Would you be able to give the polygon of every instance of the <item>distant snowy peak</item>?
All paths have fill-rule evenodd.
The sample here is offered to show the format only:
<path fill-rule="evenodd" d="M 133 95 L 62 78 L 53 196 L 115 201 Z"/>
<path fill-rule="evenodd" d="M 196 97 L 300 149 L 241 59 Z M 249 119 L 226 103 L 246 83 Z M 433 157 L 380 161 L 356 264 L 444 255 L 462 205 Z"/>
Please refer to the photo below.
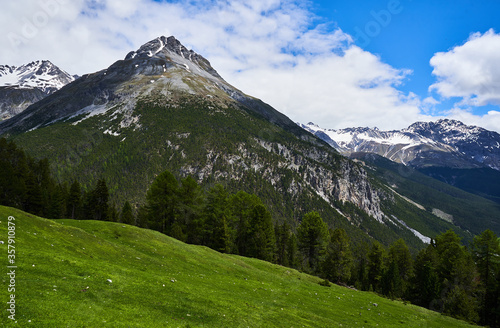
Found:
<path fill-rule="evenodd" d="M 75 77 L 60 69 L 49 61 L 41 60 L 17 67 L 16 66 L 0 65 L 0 87 L 9 87 L 21 89 L 38 89 L 46 94 L 50 94 L 58 90 L 67 84 L 75 80 Z"/>
<path fill-rule="evenodd" d="M 320 134 L 328 136 L 330 139 L 338 145 L 338 150 L 342 152 L 350 152 L 355 151 L 356 146 L 363 142 L 370 142 L 393 146 L 399 145 L 408 146 L 414 146 L 427 143 L 434 144 L 435 142 L 428 138 L 404 130 L 398 131 L 381 131 L 377 128 L 360 127 L 356 128 L 348 128 L 336 130 L 328 129 L 324 129 L 313 123 L 309 123 L 306 125 L 300 125 L 305 129 L 315 134 Z M 324 140 L 328 142 L 328 138 Z"/>
<path fill-rule="evenodd" d="M 392 131 L 381 131 L 376 128 L 349 128 L 336 130 L 324 129 L 312 123 L 306 125 L 298 124 L 303 128 L 318 136 L 340 152 L 347 156 L 357 152 L 375 153 L 397 162 L 418 167 L 427 166 L 474 167 L 485 166 L 500 170 L 500 134 L 475 126 L 469 126 L 459 121 L 445 119 L 434 122 L 418 122 L 405 129 Z"/>
<path fill-rule="evenodd" d="M 207 73 L 211 76 L 222 80 L 222 78 L 212 66 L 209 61 L 192 50 L 189 50 L 178 40 L 173 36 L 168 37 L 162 36 L 143 44 L 137 51 L 133 51 L 127 54 L 124 60 L 157 58 L 170 60 L 173 63 L 185 68 L 187 70 L 203 75 Z"/>
<path fill-rule="evenodd" d="M 416 122 L 406 129 L 407 131 L 430 137 L 441 142 L 450 143 L 465 142 L 463 141 L 476 142 L 480 139 L 489 139 L 498 141 L 500 136 L 497 132 L 489 131 L 481 127 L 473 126 L 469 126 L 457 120 L 443 119 L 434 122 Z"/>

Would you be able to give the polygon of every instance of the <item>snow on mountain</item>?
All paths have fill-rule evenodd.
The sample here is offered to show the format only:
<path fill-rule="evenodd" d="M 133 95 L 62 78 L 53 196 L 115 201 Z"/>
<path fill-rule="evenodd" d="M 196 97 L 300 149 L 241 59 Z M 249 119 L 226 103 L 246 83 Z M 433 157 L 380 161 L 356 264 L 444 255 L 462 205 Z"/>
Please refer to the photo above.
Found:
<path fill-rule="evenodd" d="M 301 127 L 321 138 L 341 153 L 347 156 L 357 152 L 375 153 L 397 162 L 418 167 L 428 166 L 473 167 L 487 166 L 496 169 L 500 169 L 500 134 L 475 126 L 468 126 L 459 121 L 446 119 L 433 122 L 418 122 L 405 129 L 392 131 L 381 131 L 376 128 L 350 128 L 335 130 L 322 128 L 312 123 L 305 125 L 298 123 Z"/>
<path fill-rule="evenodd" d="M 47 94 L 49 94 L 61 88 L 67 84 L 75 80 L 75 77 L 60 69 L 49 61 L 44 60 L 42 61 L 35 61 L 31 63 L 17 67 L 16 66 L 0 65 L 0 87 L 13 87 L 25 89 L 31 89 L 35 88 L 40 90 Z"/>
<path fill-rule="evenodd" d="M 49 61 L 36 61 L 31 63 L 17 67 L 16 66 L 0 65 L 0 120 L 5 120 L 20 113 L 32 104 L 42 99 L 60 89 L 67 84 L 75 80 L 75 77 L 60 69 Z"/>

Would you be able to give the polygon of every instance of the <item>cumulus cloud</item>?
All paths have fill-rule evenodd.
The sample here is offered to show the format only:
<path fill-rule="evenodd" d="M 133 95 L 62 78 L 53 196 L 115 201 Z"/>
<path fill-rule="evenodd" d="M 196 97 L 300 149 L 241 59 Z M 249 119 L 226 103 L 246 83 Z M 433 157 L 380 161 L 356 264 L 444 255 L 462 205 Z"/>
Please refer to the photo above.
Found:
<path fill-rule="evenodd" d="M 454 119 L 459 120 L 469 125 L 474 125 L 482 127 L 488 130 L 495 131 L 500 133 L 500 111 L 492 110 L 487 112 L 487 114 L 479 116 L 474 114 L 470 109 L 464 109 L 456 107 L 446 113 L 446 117 Z"/>
<path fill-rule="evenodd" d="M 445 98 L 458 97 L 463 99 L 456 106 L 473 106 L 500 105 L 500 34 L 496 34 L 492 29 L 483 34 L 479 33 L 473 33 L 463 45 L 457 46 L 447 52 L 440 52 L 435 54 L 429 62 L 433 67 L 433 74 L 437 76 L 438 81 L 429 87 L 431 91 L 435 91 Z"/>
<path fill-rule="evenodd" d="M 38 59 L 49 59 L 72 74 L 85 74 L 105 68 L 146 42 L 161 35 L 174 35 L 186 46 L 205 56 L 227 81 L 250 95 L 259 97 L 287 115 L 293 120 L 306 123 L 312 121 L 327 128 L 340 128 L 348 126 L 375 126 L 385 129 L 402 128 L 418 120 L 429 120 L 429 116 L 421 114 L 421 101 L 413 94 L 404 94 L 397 88 L 412 71 L 394 68 L 382 62 L 380 58 L 354 45 L 351 36 L 336 27 L 316 24 L 317 19 L 308 8 L 306 0 L 242 0 L 232 1 L 196 0 L 187 2 L 173 1 L 133 0 L 129 1 L 107 0 L 19 0 L 6 3 L 0 14 L 0 26 L 3 32 L 0 36 L 0 63 L 18 65 Z"/>

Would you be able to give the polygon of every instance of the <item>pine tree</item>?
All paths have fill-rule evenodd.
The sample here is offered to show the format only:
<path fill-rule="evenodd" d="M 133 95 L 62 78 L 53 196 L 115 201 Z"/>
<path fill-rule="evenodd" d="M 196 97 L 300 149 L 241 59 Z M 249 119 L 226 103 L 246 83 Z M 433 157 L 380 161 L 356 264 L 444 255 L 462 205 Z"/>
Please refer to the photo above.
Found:
<path fill-rule="evenodd" d="M 437 272 L 438 258 L 435 246 L 435 242 L 432 240 L 429 246 L 418 253 L 415 263 L 415 274 L 412 283 L 412 302 L 420 306 L 431 308 L 439 297 L 441 290 L 441 282 Z"/>
<path fill-rule="evenodd" d="M 331 233 L 330 240 L 327 247 L 325 259 L 322 266 L 323 277 L 331 281 L 339 284 L 348 282 L 351 276 L 351 272 L 353 264 L 353 257 L 351 251 L 349 238 L 344 229 L 338 228 Z"/>
<path fill-rule="evenodd" d="M 126 201 L 123 206 L 120 215 L 120 222 L 131 225 L 135 224 L 135 218 L 133 212 L 133 210 L 131 204 L 127 201 Z"/>
<path fill-rule="evenodd" d="M 67 201 L 67 217 L 71 218 L 72 219 L 77 219 L 81 218 L 82 197 L 81 192 L 81 188 L 79 182 L 75 180 L 70 187 L 70 189 Z"/>
<path fill-rule="evenodd" d="M 368 255 L 368 263 L 367 268 L 368 278 L 368 282 L 371 287 L 375 291 L 380 291 L 383 274 L 385 268 L 384 266 L 386 254 L 384 247 L 378 242 L 374 241 Z"/>
<path fill-rule="evenodd" d="M 23 206 L 23 210 L 30 213 L 37 215 L 43 215 L 44 201 L 42 189 L 34 173 L 30 171 L 26 179 L 26 194 L 25 201 Z"/>
<path fill-rule="evenodd" d="M 58 185 L 51 193 L 50 197 L 49 210 L 47 216 L 50 219 L 61 219 L 66 211 L 64 197 L 65 193 L 62 186 Z"/>
<path fill-rule="evenodd" d="M 223 186 L 219 184 L 217 184 L 209 190 L 207 197 L 207 202 L 203 212 L 204 222 L 204 244 L 213 249 L 222 252 L 229 253 L 233 245 L 230 239 L 231 234 L 229 224 L 231 214 L 228 202 L 228 196 L 227 192 Z"/>
<path fill-rule="evenodd" d="M 409 283 L 410 280 L 413 276 L 413 260 L 410 252 L 406 244 L 403 239 L 399 239 L 391 245 L 389 251 L 387 271 L 384 274 L 383 293 L 391 297 L 400 298 L 408 295 Z"/>
<path fill-rule="evenodd" d="M 18 148 L 12 141 L 8 141 L 4 138 L 0 138 L 0 205 L 22 208 L 26 201 L 26 180 L 28 173 L 28 169 L 27 160 L 24 151 Z"/>
<path fill-rule="evenodd" d="M 415 288 L 414 295 L 416 303 L 437 311 L 462 319 L 472 322 L 479 320 L 478 311 L 478 304 L 475 297 L 478 291 L 478 275 L 471 255 L 460 242 L 460 238 L 454 231 L 450 230 L 437 236 L 435 240 L 424 250 L 418 254 L 415 268 Z"/>
<path fill-rule="evenodd" d="M 297 237 L 299 248 L 303 255 L 308 269 L 312 272 L 318 272 L 321 260 L 322 260 L 328 240 L 329 234 L 327 225 L 325 224 L 320 215 L 316 212 L 310 212 L 305 215 L 297 229 Z"/>
<path fill-rule="evenodd" d="M 289 260 L 291 259 L 289 254 L 290 248 L 289 246 L 292 233 L 291 229 L 289 225 L 286 221 L 281 224 L 276 223 L 275 227 L 276 251 L 276 263 L 285 266 L 289 266 L 290 264 Z"/>
<path fill-rule="evenodd" d="M 257 258 L 268 261 L 273 261 L 275 252 L 275 242 L 276 244 L 274 229 L 270 212 L 260 203 L 252 208 L 250 215 L 248 238 L 249 242 L 248 256 Z"/>
<path fill-rule="evenodd" d="M 108 204 L 108 210 L 106 218 L 107 221 L 115 222 L 119 222 L 120 220 L 120 214 L 115 204 L 114 203 L 112 204 Z"/>
<path fill-rule="evenodd" d="M 93 208 L 93 220 L 100 220 L 104 221 L 108 220 L 109 208 L 109 194 L 108 189 L 106 183 L 104 179 L 99 179 L 97 183 L 96 187 L 92 192 L 92 200 L 94 205 Z"/>
<path fill-rule="evenodd" d="M 370 285 L 369 285 L 367 272 L 368 262 L 368 258 L 367 254 L 369 253 L 370 247 L 367 243 L 361 243 L 356 245 L 353 249 L 354 261 L 351 278 L 351 284 L 355 286 L 358 290 L 368 290 Z"/>
<path fill-rule="evenodd" d="M 171 235 L 173 237 L 183 241 L 189 241 L 194 239 L 193 237 L 199 234 L 201 227 L 201 222 L 200 217 L 204 202 L 204 195 L 202 190 L 196 181 L 190 176 L 189 176 L 181 180 L 181 184 L 178 191 L 179 211 L 178 218 L 172 229 L 173 231 Z"/>
<path fill-rule="evenodd" d="M 171 172 L 165 171 L 158 176 L 153 183 L 147 193 L 146 198 L 147 203 L 146 207 L 148 212 L 148 219 L 150 227 L 163 233 L 169 234 L 173 223 L 176 221 L 179 211 L 178 191 L 179 187 L 178 182 Z"/>
<path fill-rule="evenodd" d="M 247 193 L 243 191 L 240 191 L 235 194 L 230 196 L 229 202 L 230 208 L 234 222 L 234 234 L 236 253 L 243 256 L 250 256 L 249 245 L 250 244 L 251 214 L 254 207 L 258 205 L 262 205 L 262 201 L 255 195 Z"/>
<path fill-rule="evenodd" d="M 497 236 L 492 230 L 486 230 L 480 236 L 475 236 L 471 245 L 471 252 L 479 273 L 481 279 L 482 295 L 480 301 L 480 313 L 481 323 L 485 325 L 498 326 L 500 318 L 498 313 L 500 289 L 499 283 L 500 277 L 500 244 Z"/>

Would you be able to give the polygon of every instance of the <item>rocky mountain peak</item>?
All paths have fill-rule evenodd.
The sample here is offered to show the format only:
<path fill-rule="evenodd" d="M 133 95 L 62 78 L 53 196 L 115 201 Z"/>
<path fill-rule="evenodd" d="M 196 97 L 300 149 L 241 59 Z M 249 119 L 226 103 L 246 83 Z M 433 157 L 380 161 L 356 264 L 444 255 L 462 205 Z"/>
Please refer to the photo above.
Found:
<path fill-rule="evenodd" d="M 125 61 L 136 60 L 143 60 L 143 63 L 147 63 L 147 59 L 164 59 L 184 67 L 189 70 L 195 70 L 200 69 L 219 79 L 223 79 L 211 65 L 209 61 L 192 50 L 188 50 L 182 43 L 173 36 L 167 37 L 161 36 L 144 44 L 136 51 L 129 52 L 125 58 Z M 197 65 L 194 68 L 192 64 Z"/>
<path fill-rule="evenodd" d="M 46 94 L 50 94 L 58 90 L 67 84 L 75 80 L 75 77 L 62 70 L 48 60 L 38 60 L 18 67 L 6 65 L 0 65 L 0 87 L 12 87 L 22 89 L 38 89 Z"/>

